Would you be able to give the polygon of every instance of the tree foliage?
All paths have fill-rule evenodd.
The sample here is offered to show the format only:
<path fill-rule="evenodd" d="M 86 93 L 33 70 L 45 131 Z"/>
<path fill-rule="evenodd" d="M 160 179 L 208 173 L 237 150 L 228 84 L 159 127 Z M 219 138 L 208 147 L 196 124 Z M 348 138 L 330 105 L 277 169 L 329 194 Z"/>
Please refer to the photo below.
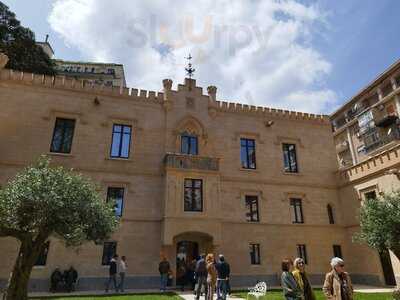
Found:
<path fill-rule="evenodd" d="M 386 193 L 382 196 L 375 199 L 366 199 L 360 210 L 360 221 L 361 231 L 355 236 L 355 240 L 364 242 L 369 246 L 379 251 L 390 249 L 400 260 L 400 190 L 389 193 Z"/>
<path fill-rule="evenodd" d="M 79 245 L 86 241 L 100 242 L 110 237 L 117 227 L 118 223 L 112 203 L 106 203 L 97 190 L 95 185 L 83 176 L 61 167 L 51 167 L 49 159 L 42 157 L 35 165 L 27 168 L 19 174 L 0 191 L 0 237 L 10 236 L 20 240 L 20 248 L 10 281 L 7 293 L 7 299 L 26 299 L 27 285 L 32 268 L 50 235 L 65 241 L 67 246 L 74 246 Z"/>
<path fill-rule="evenodd" d="M 21 26 L 20 21 L 16 19 L 15 14 L 9 10 L 9 9 L 5 4 L 0 1 L 0 52 L 4 52 L 8 56 L 9 60 L 5 68 L 41 74 L 55 75 L 54 63 L 44 51 L 42 48 L 35 43 L 35 37 L 33 32 L 28 28 Z"/>

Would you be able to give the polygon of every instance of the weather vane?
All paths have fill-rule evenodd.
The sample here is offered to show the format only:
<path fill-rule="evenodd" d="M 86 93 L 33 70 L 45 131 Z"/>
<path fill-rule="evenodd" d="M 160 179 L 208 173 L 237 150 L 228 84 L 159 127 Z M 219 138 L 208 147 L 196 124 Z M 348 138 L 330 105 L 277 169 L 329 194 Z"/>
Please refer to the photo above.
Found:
<path fill-rule="evenodd" d="M 186 73 L 189 78 L 193 78 L 192 77 L 194 74 L 195 70 L 192 66 L 191 61 L 192 57 L 190 53 L 186 59 L 188 60 L 188 64 L 186 68 L 185 69 Z"/>

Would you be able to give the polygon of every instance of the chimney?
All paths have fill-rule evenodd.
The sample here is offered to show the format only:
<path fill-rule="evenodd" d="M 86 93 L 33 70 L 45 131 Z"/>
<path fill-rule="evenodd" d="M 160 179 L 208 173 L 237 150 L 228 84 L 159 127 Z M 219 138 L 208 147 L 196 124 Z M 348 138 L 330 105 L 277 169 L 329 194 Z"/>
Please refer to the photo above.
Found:
<path fill-rule="evenodd" d="M 48 43 L 49 35 L 50 34 L 46 34 L 45 42 Z"/>

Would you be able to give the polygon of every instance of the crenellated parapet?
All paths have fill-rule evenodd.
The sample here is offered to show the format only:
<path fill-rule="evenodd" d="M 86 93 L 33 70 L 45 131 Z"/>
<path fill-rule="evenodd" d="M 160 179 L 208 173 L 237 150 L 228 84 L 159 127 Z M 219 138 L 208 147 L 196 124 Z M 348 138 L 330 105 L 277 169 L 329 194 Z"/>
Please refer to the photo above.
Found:
<path fill-rule="evenodd" d="M 0 69 L 0 80 L 5 81 L 9 80 L 18 82 L 22 84 L 40 86 L 51 88 L 68 90 L 80 92 L 94 93 L 97 95 L 102 95 L 122 97 L 143 101 L 161 104 L 164 100 L 164 93 L 160 92 L 152 91 L 141 89 L 122 87 L 100 85 L 100 84 L 89 83 L 83 80 L 78 80 L 70 77 L 62 76 L 54 76 L 42 75 L 5 69 Z"/>
<path fill-rule="evenodd" d="M 118 97 L 151 103 L 162 104 L 166 110 L 171 109 L 173 104 L 173 94 L 182 92 L 191 94 L 195 97 L 201 97 L 208 100 L 209 110 L 212 117 L 216 117 L 219 112 L 240 113 L 248 114 L 268 118 L 279 118 L 284 119 L 313 121 L 326 124 L 330 124 L 329 117 L 326 115 L 306 113 L 280 109 L 237 103 L 221 101 L 216 100 L 217 87 L 213 86 L 208 86 L 207 91 L 208 95 L 203 95 L 201 87 L 197 87 L 194 79 L 185 78 L 185 84 L 179 84 L 177 90 L 172 90 L 172 79 L 163 79 L 163 92 L 150 91 L 142 89 L 123 87 L 108 86 L 91 83 L 85 81 L 63 76 L 52 76 L 35 74 L 0 68 L 0 81 L 14 81 L 22 84 L 40 86 L 44 87 L 90 93 Z M 0 56 L 0 62 L 4 63 L 5 59 L 1 60 Z"/>

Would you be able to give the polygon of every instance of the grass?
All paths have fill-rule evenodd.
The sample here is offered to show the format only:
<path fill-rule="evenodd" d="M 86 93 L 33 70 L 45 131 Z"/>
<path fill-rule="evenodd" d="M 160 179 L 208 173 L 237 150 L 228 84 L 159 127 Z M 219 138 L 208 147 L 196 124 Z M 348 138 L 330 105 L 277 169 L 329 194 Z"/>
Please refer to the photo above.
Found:
<path fill-rule="evenodd" d="M 166 293 L 164 294 L 139 294 L 111 295 L 113 294 L 107 295 L 85 296 L 72 296 L 50 297 L 35 297 L 29 299 L 41 300 L 45 299 L 46 300 L 52 300 L 50 299 L 59 300 L 181 300 L 183 299 L 173 293 Z"/>
<path fill-rule="evenodd" d="M 361 293 L 355 293 L 354 298 L 354 300 L 391 300 L 393 299 L 391 295 L 391 293 L 367 293 L 369 294 Z M 262 300 L 284 300 L 284 298 L 281 290 L 270 290 L 272 291 L 268 291 L 266 296 L 258 299 Z M 326 299 L 321 290 L 315 290 L 316 299 L 319 300 L 324 300 Z M 233 295 L 237 297 L 246 299 L 247 296 L 247 292 L 241 292 L 239 293 L 234 293 Z M 256 298 L 252 297 L 249 297 L 249 300 L 251 299 L 252 300 Z"/>

